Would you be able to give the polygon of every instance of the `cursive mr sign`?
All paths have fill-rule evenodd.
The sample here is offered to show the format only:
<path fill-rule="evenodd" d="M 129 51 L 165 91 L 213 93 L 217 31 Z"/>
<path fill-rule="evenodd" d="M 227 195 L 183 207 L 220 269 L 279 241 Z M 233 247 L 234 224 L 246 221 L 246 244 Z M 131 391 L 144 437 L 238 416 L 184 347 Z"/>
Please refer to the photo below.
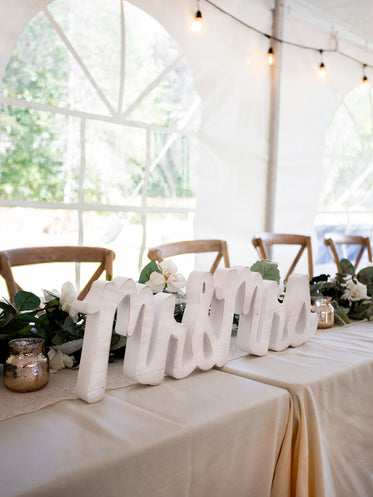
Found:
<path fill-rule="evenodd" d="M 247 267 L 235 267 L 230 269 L 218 269 L 213 277 L 209 272 L 192 272 L 188 279 L 186 291 L 187 303 L 181 324 L 174 320 L 175 295 L 164 293 L 152 294 L 150 287 L 135 282 L 129 278 L 118 277 L 110 282 L 96 280 L 84 301 L 75 301 L 76 310 L 87 314 L 86 328 L 76 390 L 80 398 L 91 403 L 102 399 L 105 391 L 111 334 L 114 315 L 117 310 L 116 332 L 128 337 L 123 367 L 124 373 L 139 383 L 156 385 L 162 382 L 165 374 L 179 379 L 187 376 L 196 368 L 207 370 L 215 366 L 222 367 L 228 362 L 233 315 L 240 314 L 237 341 L 238 348 L 250 354 L 263 355 L 270 350 L 280 351 L 290 346 L 298 346 L 306 341 L 316 332 L 318 316 L 311 313 L 308 280 L 306 275 L 290 275 L 284 302 L 279 304 L 277 297 L 277 282 L 264 281 L 259 273 L 252 272 Z"/>

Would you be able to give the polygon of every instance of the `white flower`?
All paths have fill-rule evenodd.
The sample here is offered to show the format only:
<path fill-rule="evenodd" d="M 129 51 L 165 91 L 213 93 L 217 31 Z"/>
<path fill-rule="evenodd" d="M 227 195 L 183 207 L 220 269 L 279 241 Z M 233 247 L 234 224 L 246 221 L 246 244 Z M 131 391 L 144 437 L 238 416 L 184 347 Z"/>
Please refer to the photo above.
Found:
<path fill-rule="evenodd" d="M 76 298 L 76 292 L 74 287 L 71 282 L 65 282 L 62 286 L 61 291 L 60 304 L 63 311 L 68 312 L 70 316 L 75 322 L 78 317 L 78 312 L 74 307 L 73 303 Z"/>
<path fill-rule="evenodd" d="M 157 293 L 162 291 L 165 287 L 166 283 L 166 279 L 163 274 L 156 271 L 153 271 L 150 275 L 149 280 L 145 283 L 152 288 L 153 293 Z"/>
<path fill-rule="evenodd" d="M 342 297 L 342 299 L 346 299 L 352 301 L 357 301 L 368 298 L 366 285 L 359 283 L 361 282 L 354 283 L 353 279 L 350 279 L 346 281 L 346 290 Z"/>
<path fill-rule="evenodd" d="M 176 265 L 170 260 L 167 260 L 160 262 L 159 265 L 160 268 L 162 273 L 166 278 L 166 280 L 169 276 L 177 274 L 178 269 Z"/>
<path fill-rule="evenodd" d="M 69 356 L 65 354 L 60 350 L 55 350 L 54 348 L 50 348 L 48 352 L 49 363 L 51 371 L 57 371 L 66 367 L 71 368 L 72 367 L 74 363 L 74 359 Z"/>
<path fill-rule="evenodd" d="M 145 283 L 152 288 L 153 293 L 157 293 L 167 289 L 170 293 L 179 293 L 184 289 L 186 285 L 186 281 L 184 277 L 179 273 L 176 265 L 170 260 L 165 260 L 167 261 L 162 261 L 159 265 L 161 272 L 153 271 L 150 275 L 149 280 Z"/>
<path fill-rule="evenodd" d="M 59 298 L 61 296 L 59 291 L 55 289 L 54 289 L 51 291 L 43 289 L 44 298 L 44 302 L 46 303 L 51 301 L 55 299 L 56 297 Z"/>
<path fill-rule="evenodd" d="M 175 273 L 177 274 L 172 274 L 168 277 L 167 282 L 167 288 L 170 292 L 174 293 L 178 293 L 182 291 L 184 289 L 186 285 L 186 281 L 184 277 L 179 273 Z"/>
<path fill-rule="evenodd" d="M 83 343 L 83 339 L 81 338 L 79 339 L 71 340 L 62 344 L 58 346 L 53 347 L 56 351 L 61 350 L 62 353 L 68 355 L 72 354 L 78 350 L 82 348 Z"/>

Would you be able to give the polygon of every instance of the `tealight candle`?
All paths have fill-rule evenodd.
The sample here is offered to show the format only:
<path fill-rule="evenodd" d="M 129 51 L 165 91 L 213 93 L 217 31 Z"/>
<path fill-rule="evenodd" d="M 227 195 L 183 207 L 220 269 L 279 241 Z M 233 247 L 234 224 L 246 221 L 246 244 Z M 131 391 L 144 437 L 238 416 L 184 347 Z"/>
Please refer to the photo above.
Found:
<path fill-rule="evenodd" d="M 334 309 L 331 303 L 331 297 L 319 296 L 311 297 L 311 311 L 319 315 L 318 328 L 321 329 L 326 329 L 332 327 L 334 324 Z"/>

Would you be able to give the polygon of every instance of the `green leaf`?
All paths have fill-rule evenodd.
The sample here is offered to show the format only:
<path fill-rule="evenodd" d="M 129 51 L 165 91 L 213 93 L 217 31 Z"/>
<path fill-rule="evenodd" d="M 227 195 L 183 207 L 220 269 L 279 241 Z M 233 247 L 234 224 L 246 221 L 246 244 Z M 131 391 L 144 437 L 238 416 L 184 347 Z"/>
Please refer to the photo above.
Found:
<path fill-rule="evenodd" d="M 316 283 L 310 285 L 310 296 L 317 296 L 321 294 L 322 296 L 323 292 L 322 291 L 324 287 L 326 282 L 322 281 L 320 281 Z"/>
<path fill-rule="evenodd" d="M 23 291 L 19 291 L 15 296 L 15 304 L 19 312 L 24 311 L 30 310 L 34 310 L 39 307 L 41 302 L 39 297 L 38 297 L 34 294 L 30 292 Z"/>
<path fill-rule="evenodd" d="M 63 330 L 68 331 L 66 332 L 73 333 L 74 331 L 74 322 L 73 320 L 69 315 L 65 320 L 62 326 Z"/>
<path fill-rule="evenodd" d="M 357 278 L 359 282 L 366 285 L 367 287 L 367 292 L 370 297 L 372 297 L 373 295 L 373 266 L 369 266 L 360 270 L 357 274 Z"/>
<path fill-rule="evenodd" d="M 53 345 L 61 345 L 67 341 L 65 336 L 64 332 L 60 330 L 55 335 L 52 340 Z"/>
<path fill-rule="evenodd" d="M 56 308 L 56 307 L 58 308 L 60 301 L 58 297 L 55 297 L 57 298 L 51 300 L 46 303 L 45 303 L 44 307 L 45 309 Z"/>
<path fill-rule="evenodd" d="M 24 334 L 28 332 L 35 323 L 35 317 L 26 314 L 18 315 L 11 320 L 3 330 L 7 333 L 17 333 Z"/>
<path fill-rule="evenodd" d="M 127 337 L 120 335 L 115 332 L 112 333 L 110 348 L 111 351 L 116 350 L 125 346 L 126 345 Z"/>
<path fill-rule="evenodd" d="M 159 273 L 161 273 L 160 269 L 159 269 L 157 264 L 156 261 L 151 261 L 150 263 L 145 266 L 142 270 L 140 274 L 139 281 L 139 283 L 145 283 L 149 280 L 150 276 L 151 273 L 155 271 Z"/>
<path fill-rule="evenodd" d="M 345 275 L 347 274 L 352 275 L 356 272 L 355 271 L 353 264 L 347 259 L 344 258 L 340 260 L 341 273 Z"/>
<path fill-rule="evenodd" d="M 265 260 L 260 260 L 254 263 L 251 267 L 251 271 L 258 272 L 261 274 L 264 280 L 269 280 L 276 281 L 278 284 L 280 281 L 280 273 L 278 269 L 278 264 L 269 260 L 263 259 Z"/>
<path fill-rule="evenodd" d="M 43 338 L 46 342 L 48 345 L 48 334 L 46 330 L 38 328 L 36 333 L 34 334 L 41 338 Z"/>
<path fill-rule="evenodd" d="M 2 309 L 5 313 L 9 313 L 13 315 L 17 315 L 17 311 L 15 307 L 10 303 L 6 301 L 2 301 L 4 302 L 0 302 L 0 309 Z"/>

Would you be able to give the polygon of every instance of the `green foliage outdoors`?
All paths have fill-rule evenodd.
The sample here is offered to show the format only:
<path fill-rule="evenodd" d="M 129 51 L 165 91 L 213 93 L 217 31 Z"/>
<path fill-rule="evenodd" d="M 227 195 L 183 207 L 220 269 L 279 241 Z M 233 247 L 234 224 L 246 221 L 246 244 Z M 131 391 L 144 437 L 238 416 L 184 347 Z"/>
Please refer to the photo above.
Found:
<path fill-rule="evenodd" d="M 2 142 L 0 198 L 8 200 L 26 200 L 46 202 L 69 202 L 78 200 L 78 171 L 80 160 L 80 119 L 20 106 L 4 105 L 1 117 L 1 134 Z M 45 14 L 41 13 L 32 20 L 18 40 L 6 70 L 2 85 L 4 96 L 27 102 L 35 102 L 55 107 L 82 109 L 107 115 L 107 110 L 76 63 Z M 86 167 L 84 181 L 84 202 L 91 204 L 120 204 L 132 197 L 134 190 L 138 196 L 142 194 L 142 183 L 148 159 L 152 161 L 161 153 L 170 135 L 157 131 L 151 131 L 150 158 L 145 157 L 145 129 L 87 119 L 85 135 Z M 50 11 L 75 47 L 113 107 L 117 107 L 120 60 L 119 4 L 108 5 L 96 0 L 88 5 L 68 4 L 62 0 L 58 0 L 50 6 Z M 126 71 L 123 109 L 134 101 L 137 97 L 180 53 L 180 49 L 172 39 L 160 26 L 131 5 L 126 4 Z M 190 70 L 184 60 L 151 92 L 140 106 L 129 114 L 129 119 L 165 126 L 175 126 L 183 117 L 196 96 Z M 191 162 L 195 161 L 195 145 L 191 137 L 182 137 L 174 142 L 151 172 L 147 185 L 147 197 L 195 197 L 194 175 L 189 173 Z M 89 19 L 84 34 L 75 31 L 79 15 Z M 97 14 L 104 5 L 106 11 Z"/>
<path fill-rule="evenodd" d="M 30 109 L 7 105 L 3 111 L 1 132 L 2 138 L 6 137 L 6 144 L 2 158 L 0 197 L 6 199 L 45 201 L 62 201 L 65 182 L 62 167 L 65 144 L 61 142 L 60 137 L 65 121 L 48 112 L 42 112 Z M 31 23 L 19 39 L 7 68 L 3 83 L 6 96 L 24 100 L 31 100 L 57 106 L 67 100 L 67 88 L 64 84 L 67 80 L 68 60 L 61 46 L 48 43 L 52 36 L 53 29 L 49 23 L 41 21 L 35 24 Z M 48 57 L 43 60 L 50 65 L 40 64 L 37 55 L 42 45 L 50 47 Z"/>

